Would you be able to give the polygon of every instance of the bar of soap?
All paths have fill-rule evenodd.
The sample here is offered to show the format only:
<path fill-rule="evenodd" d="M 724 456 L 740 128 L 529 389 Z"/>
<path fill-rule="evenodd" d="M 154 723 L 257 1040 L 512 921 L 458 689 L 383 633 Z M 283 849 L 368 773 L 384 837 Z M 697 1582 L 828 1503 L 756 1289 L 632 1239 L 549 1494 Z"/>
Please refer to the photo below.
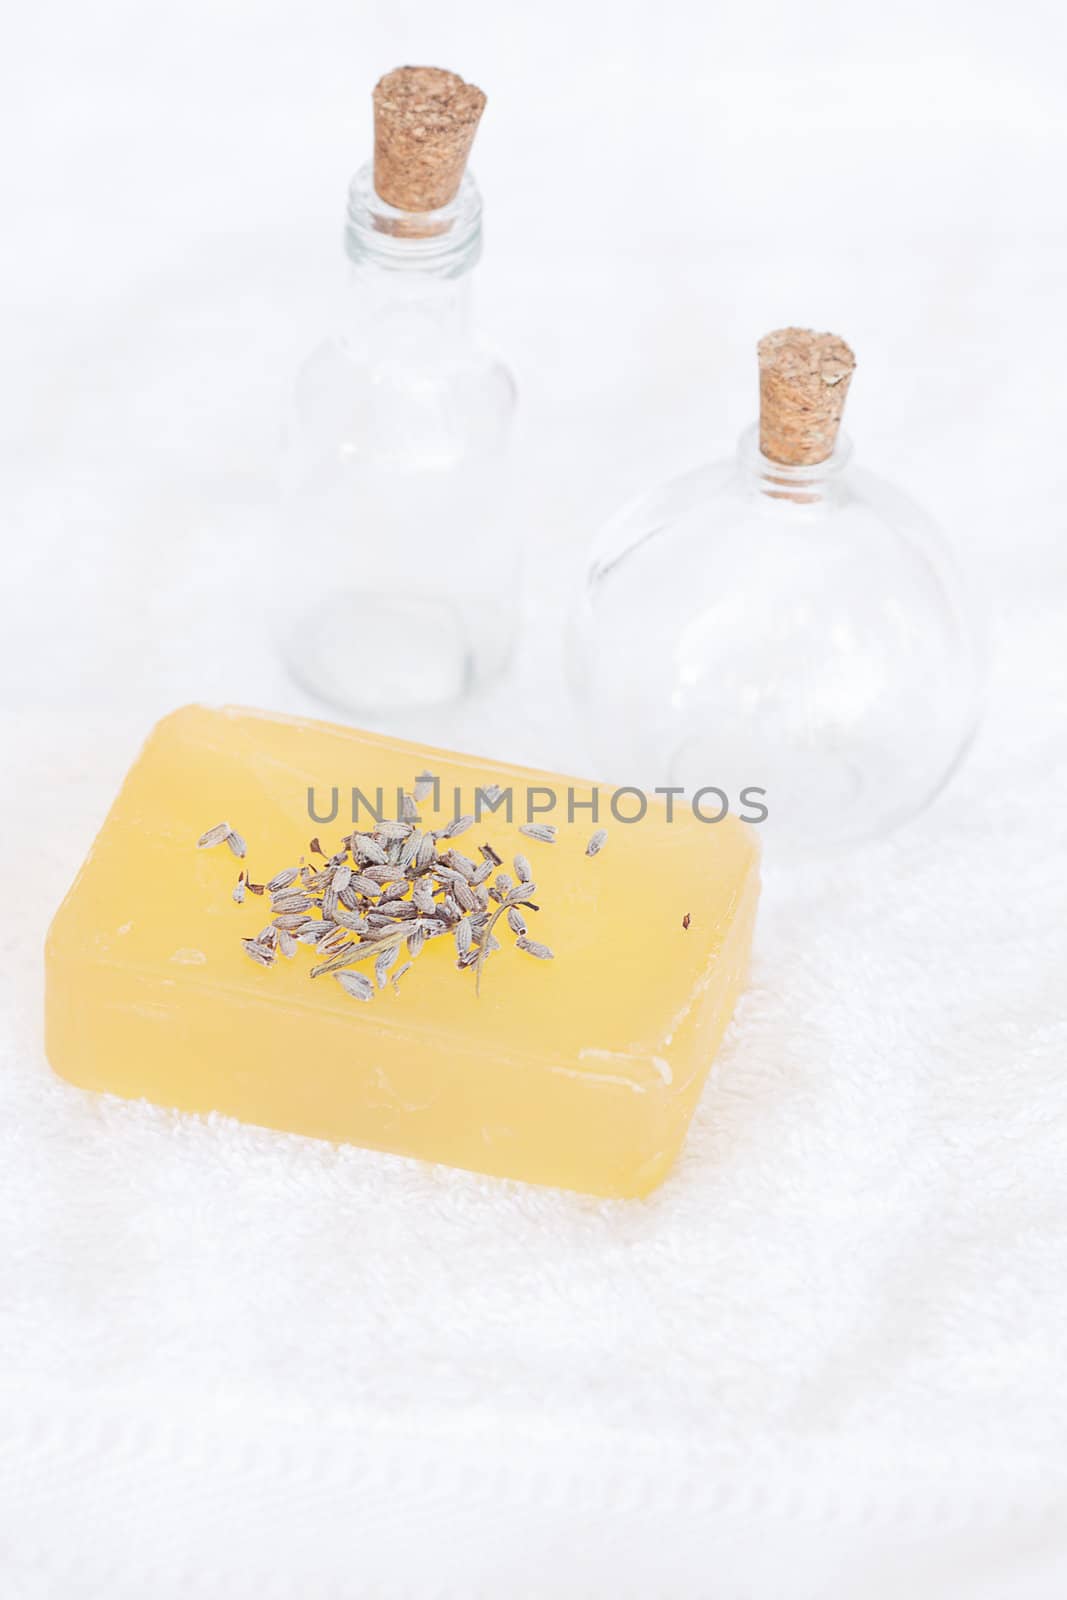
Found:
<path fill-rule="evenodd" d="M 607 812 L 611 791 L 600 789 L 604 847 L 586 854 L 596 824 L 586 808 L 567 821 L 568 788 L 579 808 L 593 794 L 589 785 L 311 721 L 192 705 L 165 718 L 149 736 L 50 931 L 47 947 L 47 1051 L 55 1071 L 78 1085 L 195 1112 L 217 1111 L 252 1123 L 503 1176 L 607 1196 L 642 1196 L 663 1179 L 674 1160 L 745 977 L 759 888 L 758 851 L 751 827 L 732 817 L 710 825 L 678 801 L 672 821 L 658 799 L 640 822 L 619 823 Z M 445 827 L 460 808 L 473 810 L 475 791 L 496 784 L 513 793 L 513 821 L 500 808 L 436 851 L 453 847 L 481 865 L 480 844 L 491 843 L 511 877 L 517 851 L 531 863 L 537 910 L 519 908 L 532 940 L 552 950 L 551 960 L 522 950 L 503 916 L 495 927 L 501 945 L 479 973 L 458 969 L 454 936 L 429 938 L 406 974 L 362 1004 L 331 973 L 310 977 L 317 951 L 308 945 L 263 967 L 242 945 L 270 922 L 270 894 L 232 899 L 240 870 L 259 883 L 303 858 L 316 870 L 325 863 L 308 849 L 314 835 L 329 856 L 353 830 L 351 790 L 384 791 L 387 816 L 396 816 L 396 793 L 427 768 L 440 779 L 438 811 L 432 793 L 419 807 L 422 831 Z M 553 843 L 521 833 L 532 785 L 538 807 L 558 795 Z M 224 820 L 248 843 L 240 861 L 227 845 L 197 849 L 201 835 Z M 329 813 L 332 788 L 339 790 L 339 815 L 329 824 L 309 820 L 309 787 L 317 816 Z M 373 962 L 347 970 L 373 978 Z M 374 828 L 365 810 L 354 826 Z M 637 809 L 631 792 L 619 810 Z"/>

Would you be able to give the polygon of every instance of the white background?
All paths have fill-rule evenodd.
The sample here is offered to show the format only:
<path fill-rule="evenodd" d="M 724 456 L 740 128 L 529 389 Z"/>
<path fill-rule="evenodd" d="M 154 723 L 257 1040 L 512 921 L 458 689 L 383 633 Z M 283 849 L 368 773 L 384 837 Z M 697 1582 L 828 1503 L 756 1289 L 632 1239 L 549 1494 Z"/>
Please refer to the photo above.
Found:
<path fill-rule="evenodd" d="M 473 4 L 192 1 L 173 7 L 67 1 L 11 11 L 3 50 L 3 612 L 0 693 L 8 768 L 0 800 L 8 859 L 0 1068 L 0 1573 L 6 1597 L 275 1595 L 1058 1596 L 1067 1584 L 1065 1281 L 1067 474 L 1063 453 L 1067 23 L 1054 3 Z M 557 620 L 596 522 L 629 494 L 717 452 L 754 414 L 756 337 L 788 321 L 840 331 L 859 354 L 847 421 L 861 458 L 927 502 L 990 599 L 995 650 L 988 722 L 967 768 L 934 809 L 893 842 L 805 875 L 769 871 L 753 981 L 676 1175 L 649 1203 L 611 1206 L 88 1097 L 50 1078 L 40 1040 L 42 934 L 153 718 L 194 697 L 311 710 L 283 679 L 244 591 L 263 543 L 282 397 L 343 276 L 339 233 L 347 178 L 368 154 L 373 81 L 404 61 L 452 66 L 490 94 L 473 161 L 486 201 L 483 320 L 518 370 L 524 410 L 515 502 L 533 560 L 521 666 L 491 706 L 417 733 L 566 768 L 585 758 L 557 684 Z"/>

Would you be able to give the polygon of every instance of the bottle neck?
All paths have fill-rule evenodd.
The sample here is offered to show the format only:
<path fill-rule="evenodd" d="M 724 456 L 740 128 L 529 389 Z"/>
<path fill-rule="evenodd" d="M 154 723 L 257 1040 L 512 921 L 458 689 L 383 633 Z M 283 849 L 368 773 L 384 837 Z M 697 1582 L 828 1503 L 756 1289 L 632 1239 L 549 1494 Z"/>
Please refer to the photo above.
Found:
<path fill-rule="evenodd" d="M 358 270 L 383 272 L 398 280 L 445 281 L 466 276 L 477 262 L 481 251 L 481 197 L 471 174 L 465 174 L 455 198 L 446 206 L 423 214 L 401 211 L 381 199 L 374 190 L 372 165 L 368 163 L 356 174 L 349 187 L 345 234 L 345 252 Z"/>
<path fill-rule="evenodd" d="M 738 453 L 739 469 L 750 493 L 788 509 L 803 507 L 810 509 L 831 508 L 845 499 L 846 470 L 852 454 L 851 442 L 840 432 L 832 455 L 822 462 L 808 465 L 790 465 L 774 462 L 760 451 L 760 433 L 758 424 L 754 424 L 740 437 Z"/>
<path fill-rule="evenodd" d="M 354 322 L 377 345 L 398 353 L 406 347 L 427 356 L 465 336 L 469 320 L 471 273 L 481 254 L 481 199 L 473 178 L 466 173 L 456 197 L 446 206 L 427 213 L 407 213 L 388 204 L 375 193 L 370 163 L 358 171 L 349 188 L 344 247 L 351 264 Z"/>

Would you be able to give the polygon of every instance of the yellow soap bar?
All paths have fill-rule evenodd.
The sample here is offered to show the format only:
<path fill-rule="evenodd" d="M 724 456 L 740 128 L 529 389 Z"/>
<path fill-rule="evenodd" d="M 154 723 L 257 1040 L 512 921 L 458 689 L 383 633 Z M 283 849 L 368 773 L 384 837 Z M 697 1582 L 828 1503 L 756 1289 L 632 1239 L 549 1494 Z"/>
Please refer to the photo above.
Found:
<path fill-rule="evenodd" d="M 618 822 L 608 809 L 613 791 L 598 791 L 606 842 L 591 856 L 590 785 L 320 723 L 247 711 L 192 706 L 172 714 L 153 730 L 50 930 L 47 947 L 47 1051 L 54 1070 L 80 1086 L 519 1179 L 610 1196 L 642 1195 L 663 1180 L 676 1155 L 744 980 L 758 895 L 758 853 L 752 828 L 731 816 L 716 824 L 698 820 L 691 806 L 652 798 L 641 821 Z M 527 859 L 536 887 L 518 913 L 551 960 L 518 947 L 505 913 L 494 924 L 500 945 L 479 971 L 458 968 L 459 942 L 453 932 L 427 939 L 406 972 L 363 1004 L 330 972 L 310 977 L 320 957 L 309 943 L 264 965 L 242 945 L 272 922 L 270 892 L 233 902 L 239 871 L 260 884 L 303 860 L 318 875 L 327 863 L 308 848 L 313 836 L 328 857 L 341 851 L 346 834 L 375 828 L 368 810 L 383 790 L 383 817 L 397 817 L 397 794 L 428 768 L 439 783 L 417 806 L 422 835 L 474 810 L 480 789 L 498 806 L 465 831 L 432 846 L 440 860 L 450 848 L 481 869 L 487 842 L 513 880 L 516 853 Z M 198 849 L 198 839 L 223 820 L 248 843 L 240 861 L 226 843 Z M 552 842 L 522 832 L 532 803 L 536 821 L 559 829 Z M 630 791 L 617 803 L 620 816 L 639 810 Z M 347 969 L 374 979 L 373 962 Z M 353 825 L 352 789 L 362 793 Z"/>

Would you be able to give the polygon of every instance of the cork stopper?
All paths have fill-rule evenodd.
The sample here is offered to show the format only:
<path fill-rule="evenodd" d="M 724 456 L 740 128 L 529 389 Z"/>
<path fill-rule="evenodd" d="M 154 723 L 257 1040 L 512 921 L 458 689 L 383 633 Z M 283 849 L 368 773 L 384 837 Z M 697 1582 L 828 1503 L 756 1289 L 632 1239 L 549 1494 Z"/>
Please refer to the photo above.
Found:
<path fill-rule="evenodd" d="M 855 361 L 851 348 L 836 335 L 797 328 L 787 328 L 770 333 L 758 342 L 760 378 L 760 450 L 766 458 L 786 466 L 815 465 L 829 458 L 833 452 Z"/>
<path fill-rule="evenodd" d="M 375 122 L 374 187 L 380 198 L 396 208 L 415 213 L 433 211 L 448 204 L 457 194 L 486 99 L 482 91 L 453 73 L 438 68 L 404 66 L 381 78 L 373 93 Z"/>

